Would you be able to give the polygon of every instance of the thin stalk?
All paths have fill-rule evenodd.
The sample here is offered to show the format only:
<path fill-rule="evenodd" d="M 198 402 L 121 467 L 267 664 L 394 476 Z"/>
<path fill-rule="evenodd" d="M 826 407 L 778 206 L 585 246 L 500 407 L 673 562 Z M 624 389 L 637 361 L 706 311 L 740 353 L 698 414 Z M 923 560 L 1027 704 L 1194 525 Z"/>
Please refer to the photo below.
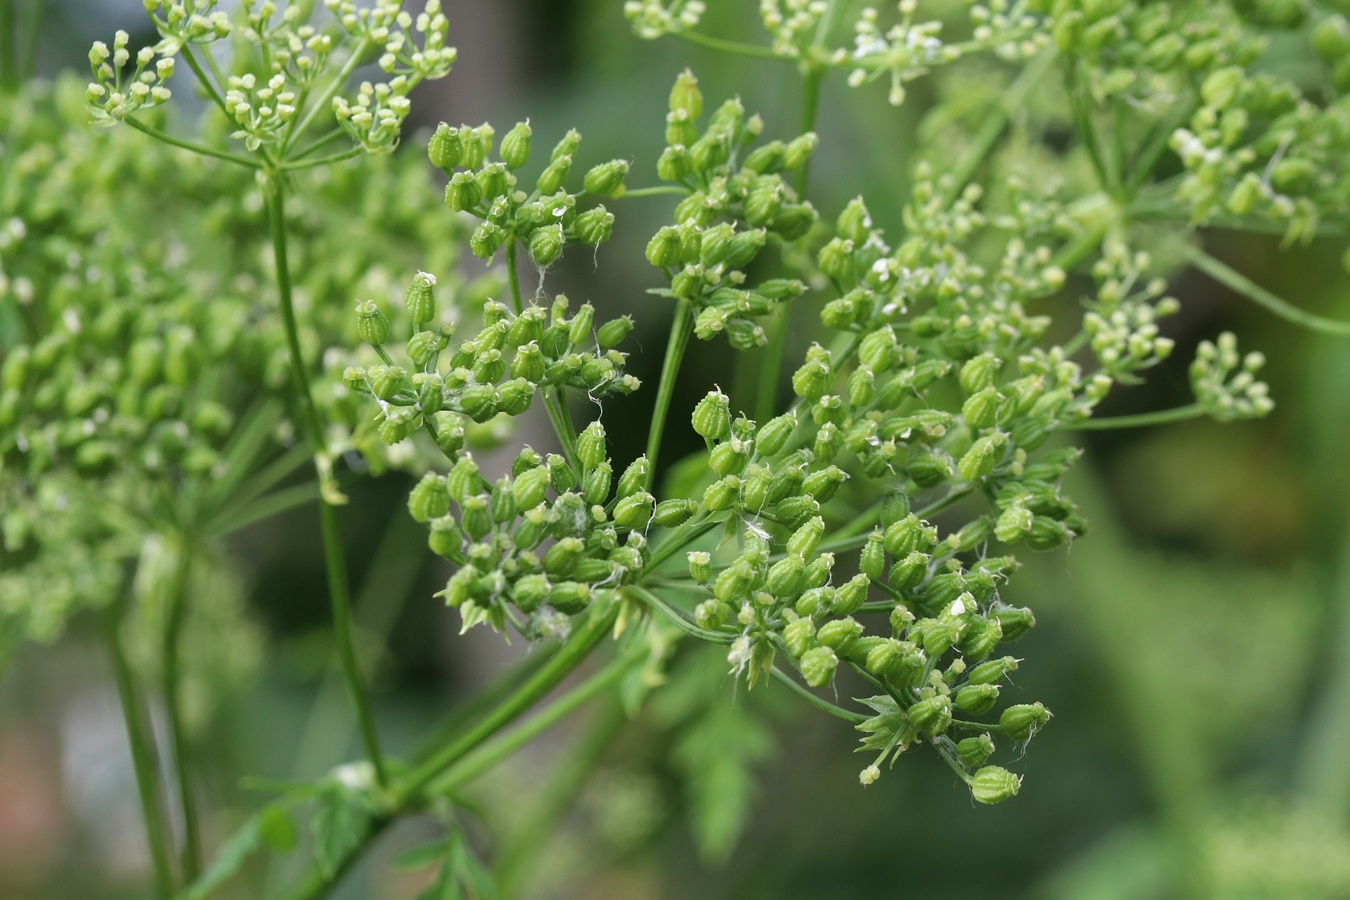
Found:
<path fill-rule="evenodd" d="M 543 400 L 551 422 L 567 459 L 573 467 L 580 471 L 575 444 L 577 439 L 576 430 L 571 418 L 562 389 L 548 390 L 546 387 L 543 391 Z"/>
<path fill-rule="evenodd" d="M 337 647 L 350 700 L 354 710 L 367 757 L 375 770 L 377 781 L 381 786 L 387 785 L 387 773 L 357 660 L 351 635 L 349 590 L 341 540 L 335 509 L 325 496 L 319 506 L 325 565 Z M 327 456 L 325 434 L 313 401 L 307 370 L 299 340 L 290 280 L 285 222 L 285 196 L 282 176 L 275 174 L 268 178 L 264 188 L 272 239 L 280 305 L 289 351 L 289 366 L 303 423 L 316 456 L 316 470 L 321 480 L 328 477 L 320 460 Z"/>
<path fill-rule="evenodd" d="M 169 589 L 168 612 L 163 638 L 163 686 L 179 803 L 183 819 L 183 844 L 180 850 L 180 867 L 184 883 L 193 882 L 200 872 L 202 855 L 197 805 L 192 788 L 192 762 L 191 751 L 184 728 L 181 689 L 182 684 L 180 663 L 181 637 L 188 609 L 187 592 L 194 549 L 192 540 L 181 535 L 178 545 L 178 556 Z"/>
<path fill-rule="evenodd" d="M 818 111 L 821 88 L 825 73 L 824 69 L 818 65 L 811 65 L 803 72 L 803 102 L 799 133 L 804 134 L 813 130 Z M 805 196 L 809 180 L 810 157 L 796 172 L 795 187 L 800 199 Z"/>
<path fill-rule="evenodd" d="M 570 714 L 612 687 L 636 664 L 642 660 L 642 654 L 630 654 L 616 659 L 580 685 L 558 699 L 510 733 L 500 737 L 469 755 L 433 782 L 427 792 L 433 795 L 441 795 L 476 779 L 522 748 Z"/>
<path fill-rule="evenodd" d="M 940 756 L 965 784 L 970 785 L 973 780 L 972 776 L 962 767 L 959 761 L 946 746 L 934 740 L 932 744 Z"/>
<path fill-rule="evenodd" d="M 693 305 L 690 300 L 682 298 L 678 302 L 665 355 L 648 436 L 646 455 L 649 465 L 646 488 L 650 489 L 656 474 L 658 456 L 666 419 L 673 397 L 677 375 L 692 332 L 694 317 Z"/>
<path fill-rule="evenodd" d="M 1198 404 L 1191 404 L 1186 406 L 1154 412 L 1134 415 L 1102 418 L 1093 418 L 1078 422 L 1061 425 L 1061 429 L 1073 431 L 1118 429 L 1142 427 L 1182 421 L 1203 416 L 1206 411 Z"/>
<path fill-rule="evenodd" d="M 181 54 L 203 88 L 222 113 L 229 117 L 229 113 L 223 97 L 216 86 L 200 65 L 188 44 L 184 44 L 181 49 Z"/>
<path fill-rule="evenodd" d="M 282 151 L 282 156 L 287 157 L 289 152 L 304 134 L 320 111 L 328 109 L 332 97 L 347 80 L 359 65 L 369 46 L 369 38 L 363 38 L 341 69 L 317 97 L 312 99 L 307 105 L 305 113 L 288 136 Z"/>
<path fill-rule="evenodd" d="M 682 549 L 721 524 L 722 520 L 710 519 L 696 523 L 687 523 L 658 546 L 644 569 L 644 573 L 654 573 L 659 566 Z"/>
<path fill-rule="evenodd" d="M 1315 332 L 1338 337 L 1350 337 L 1350 323 L 1334 320 L 1302 310 L 1252 281 L 1199 248 L 1183 242 L 1180 246 L 1181 252 L 1194 266 L 1232 290 L 1249 299 L 1287 321 Z"/>
<path fill-rule="evenodd" d="M 322 136 L 316 139 L 304 149 L 288 156 L 288 160 L 293 161 L 302 159 L 338 138 L 344 134 L 341 128 L 333 128 Z"/>
<path fill-rule="evenodd" d="M 783 61 L 795 61 L 794 58 L 781 56 L 774 52 L 771 48 L 713 37 L 688 30 L 671 33 L 675 36 L 697 45 L 724 52 L 762 59 L 769 59 Z"/>
<path fill-rule="evenodd" d="M 323 157 L 299 160 L 288 160 L 280 165 L 281 169 L 291 171 L 304 169 L 341 162 L 355 158 L 364 152 L 363 148 L 357 146 L 344 151 Z"/>
<path fill-rule="evenodd" d="M 120 610 L 114 608 L 107 612 L 105 622 L 125 726 L 133 760 L 138 792 L 155 879 L 157 897 L 168 898 L 173 895 L 173 879 L 170 867 L 170 855 L 159 784 L 157 756 L 147 714 L 137 687 L 135 677 L 122 645 L 119 633 Z"/>
<path fill-rule="evenodd" d="M 217 150 L 199 144 L 174 137 L 160 130 L 141 122 L 133 117 L 127 116 L 124 120 L 128 125 L 150 136 L 170 145 L 201 155 L 212 157 L 238 165 L 249 168 L 257 169 L 261 168 L 260 164 L 252 159 L 224 151 Z"/>
<path fill-rule="evenodd" d="M 504 248 L 509 283 L 515 314 L 520 315 L 523 311 L 523 300 L 518 277 L 518 266 L 516 256 L 516 239 L 513 233 L 506 241 Z"/>
<path fill-rule="evenodd" d="M 631 585 L 626 589 L 643 602 L 660 613 L 669 621 L 686 634 L 697 639 L 712 643 L 731 644 L 738 635 L 712 631 L 701 627 L 691 622 L 678 610 L 667 604 L 652 592 L 638 585 Z"/>
<path fill-rule="evenodd" d="M 832 715 L 855 724 L 865 721 L 868 717 L 862 714 L 853 712 L 838 706 L 817 696 L 803 686 L 777 666 L 773 666 L 771 670 L 771 677 L 786 687 L 806 702 Z"/>
<path fill-rule="evenodd" d="M 644 188 L 625 190 L 619 197 L 624 198 L 638 198 L 669 195 L 686 197 L 690 192 L 688 188 L 677 185 L 658 185 Z"/>

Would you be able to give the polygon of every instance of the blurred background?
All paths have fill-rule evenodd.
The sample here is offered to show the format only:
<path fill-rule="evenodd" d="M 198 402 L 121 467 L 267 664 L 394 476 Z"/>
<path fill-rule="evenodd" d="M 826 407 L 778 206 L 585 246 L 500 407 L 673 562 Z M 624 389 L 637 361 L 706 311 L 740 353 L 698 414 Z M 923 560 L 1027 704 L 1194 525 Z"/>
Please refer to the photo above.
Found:
<path fill-rule="evenodd" d="M 1296 330 L 1193 271 L 1172 280 L 1185 312 L 1167 322 L 1179 350 L 1143 387 L 1120 391 L 1102 413 L 1117 416 L 1189 403 L 1185 366 L 1196 343 L 1226 329 L 1266 356 L 1276 412 L 1265 420 L 1224 426 L 1206 421 L 1092 436 L 1071 487 L 1094 531 L 1067 551 L 1030 558 L 1005 599 L 1035 609 L 1039 626 L 1014 649 L 1026 662 L 1006 696 L 1013 702 L 1043 701 L 1056 717 L 1016 768 L 1027 777 L 1019 798 L 996 808 L 979 807 L 934 754 L 909 753 L 874 786 L 859 788 L 855 732 L 773 690 L 734 690 L 715 649 L 680 655 L 673 687 L 656 693 L 636 721 L 603 703 L 520 755 L 464 797 L 468 835 L 508 873 L 514 896 L 545 898 L 987 898 L 1350 898 L 1350 344 Z M 737 93 L 775 137 L 795 134 L 802 87 L 792 67 L 725 56 L 671 39 L 650 43 L 632 37 L 617 0 L 447 0 L 459 61 L 453 74 L 413 99 L 418 128 L 491 120 L 499 134 L 527 116 L 542 147 L 573 126 L 584 134 L 587 159 L 631 158 L 635 184 L 653 183 L 670 82 L 686 65 L 696 72 L 710 104 Z M 116 694 L 94 629 L 77 624 L 54 648 L 26 647 L 0 681 L 0 899 L 146 897 L 147 862 Z M 327 601 L 309 507 L 247 530 L 233 544 L 247 581 L 249 636 L 232 649 L 233 680 L 198 724 L 197 745 L 207 750 L 208 842 L 215 846 L 266 793 L 267 780 L 311 777 L 358 754 L 342 694 L 329 677 Z M 527 651 L 480 630 L 460 638 L 458 618 L 432 597 L 448 575 L 402 508 L 409 482 L 396 475 L 359 483 L 343 520 L 380 725 L 395 753 Z M 863 189 L 878 225 L 898 233 L 916 133 L 935 96 L 928 80 L 915 83 L 903 108 L 886 107 L 883 87 L 851 91 L 835 76 L 824 86 L 811 200 L 829 217 Z M 653 385 L 670 310 L 654 297 L 641 247 L 670 213 L 664 198 L 624 202 L 615 238 L 593 256 L 569 254 L 550 287 L 593 302 L 604 319 L 628 311 L 638 321 L 632 371 Z M 1350 320 L 1343 239 L 1281 249 L 1278 238 L 1208 231 L 1209 250 L 1298 306 Z M 39 76 L 85 70 L 88 44 L 145 19 L 139 0 L 51 0 L 41 7 Z M 391 873 L 389 862 L 429 832 L 415 820 L 393 833 L 348 881 L 340 897 L 411 898 L 428 882 L 426 872 Z M 694 342 L 675 410 L 719 383 L 737 399 L 742 392 L 725 345 Z M 712 3 L 704 31 L 761 41 L 754 2 Z M 647 421 L 650 390 L 613 406 L 608 422 Z M 636 456 L 641 435 L 610 425 L 617 463 Z M 692 431 L 672 428 L 667 460 L 697 449 Z M 542 418 L 523 438 L 541 448 L 551 441 Z M 808 319 L 793 322 L 797 352 L 810 340 Z M 402 152 L 421 154 L 425 140 L 412 136 Z M 1061 299 L 1069 311 L 1083 294 L 1070 288 Z"/>

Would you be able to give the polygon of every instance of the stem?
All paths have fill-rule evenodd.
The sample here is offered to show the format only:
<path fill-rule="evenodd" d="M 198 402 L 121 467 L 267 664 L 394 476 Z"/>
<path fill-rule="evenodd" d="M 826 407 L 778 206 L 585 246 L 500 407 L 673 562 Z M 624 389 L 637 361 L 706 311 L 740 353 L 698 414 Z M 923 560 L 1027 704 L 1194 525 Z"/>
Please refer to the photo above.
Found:
<path fill-rule="evenodd" d="M 551 391 L 544 387 L 543 396 L 545 406 L 556 434 L 566 457 L 575 470 L 581 471 L 577 458 L 575 443 L 576 439 L 576 432 L 567 407 L 565 397 L 560 387 Z"/>
<path fill-rule="evenodd" d="M 1203 416 L 1205 411 L 1198 403 L 1172 409 L 1134 415 L 1103 418 L 1092 418 L 1080 422 L 1063 424 L 1061 428 L 1065 430 L 1103 430 L 1141 427 L 1175 422 Z"/>
<path fill-rule="evenodd" d="M 513 233 L 505 242 L 505 253 L 508 277 L 515 314 L 520 315 L 523 311 L 523 301 L 518 276 L 518 267 L 516 257 L 516 239 Z"/>
<path fill-rule="evenodd" d="M 158 766 L 153 738 L 130 664 L 123 649 L 119 633 L 120 610 L 110 609 L 105 618 L 109 648 L 111 653 L 127 736 L 130 746 L 147 840 L 154 869 L 157 897 L 168 898 L 173 894 L 173 882 L 170 868 L 169 853 L 158 781 Z"/>
<path fill-rule="evenodd" d="M 1039 81 L 1049 70 L 1054 58 L 1054 50 L 1047 50 L 1027 65 L 1009 86 L 993 111 L 987 115 L 982 126 L 974 137 L 970 150 L 952 172 L 952 186 L 947 196 L 948 202 L 955 200 L 969 183 L 980 166 L 990 153 L 1009 122 L 1013 113 L 1023 108 L 1027 97 Z"/>
<path fill-rule="evenodd" d="M 624 198 L 640 198 L 654 196 L 672 195 L 677 196 L 687 196 L 690 192 L 688 188 L 677 185 L 659 185 L 643 188 L 625 190 L 619 197 Z"/>
<path fill-rule="evenodd" d="M 319 509 L 327 580 L 334 622 L 335 637 L 348 692 L 356 717 L 367 757 L 374 767 L 378 784 L 387 785 L 384 761 L 356 657 L 351 634 L 349 589 L 336 513 L 328 495 L 321 497 Z M 323 427 L 314 404 L 299 339 L 290 281 L 285 224 L 285 196 L 282 176 L 274 173 L 267 178 L 264 188 L 273 245 L 280 304 L 289 350 L 289 365 L 303 424 L 315 453 L 315 467 L 321 482 L 328 477 L 327 449 Z"/>
<path fill-rule="evenodd" d="M 643 571 L 647 573 L 654 573 L 659 566 L 680 550 L 687 546 L 712 529 L 722 524 L 722 520 L 711 519 L 696 523 L 687 523 L 660 545 L 649 560 Z M 679 531 L 686 531 L 682 536 Z"/>
<path fill-rule="evenodd" d="M 771 670 L 771 676 L 801 698 L 817 708 L 837 717 L 856 724 L 866 721 L 867 716 L 844 709 L 817 696 L 790 676 L 777 666 L 773 666 Z"/>
<path fill-rule="evenodd" d="M 681 298 L 678 303 L 665 355 L 648 437 L 646 455 L 650 467 L 646 486 L 649 490 L 656 474 L 658 455 L 666 419 L 673 397 L 676 379 L 682 359 L 692 333 L 694 314 L 692 301 Z"/>
<path fill-rule="evenodd" d="M 588 702 L 609 689 L 643 657 L 639 653 L 617 658 L 586 681 L 554 702 L 509 734 L 501 737 L 468 756 L 435 781 L 427 791 L 432 794 L 443 794 L 471 781 L 485 773 Z"/>
<path fill-rule="evenodd" d="M 1065 78 L 1072 116 L 1079 137 L 1088 155 L 1101 186 L 1108 187 L 1112 184 L 1098 146 L 1096 132 L 1092 119 L 1092 110 L 1090 106 L 1085 106 L 1078 81 L 1078 64 L 1070 59 L 1065 61 Z"/>
<path fill-rule="evenodd" d="M 369 46 L 369 38 L 363 38 L 341 69 L 318 96 L 308 103 L 305 113 L 287 139 L 282 151 L 282 157 L 287 156 L 287 152 L 298 142 L 321 109 L 327 108 L 333 95 L 347 80 L 357 67 Z"/>
<path fill-rule="evenodd" d="M 1201 249 L 1182 242 L 1180 249 L 1183 255 L 1196 267 L 1217 281 L 1289 322 L 1319 333 L 1340 337 L 1350 336 L 1350 323 L 1342 322 L 1310 313 L 1291 304 L 1247 278 Z"/>
<path fill-rule="evenodd" d="M 197 807 L 191 784 L 191 753 L 183 726 L 180 663 L 181 636 L 188 606 L 186 597 L 193 552 L 192 542 L 185 535 L 179 541 L 178 558 L 171 581 L 163 649 L 163 672 L 165 701 L 176 776 L 176 784 L 184 825 L 184 840 L 181 849 L 181 871 L 185 884 L 194 881 L 200 872 L 201 848 Z"/>
<path fill-rule="evenodd" d="M 651 591 L 637 585 L 632 585 L 627 589 L 643 602 L 659 612 L 680 630 L 692 637 L 711 643 L 730 644 L 736 639 L 736 635 L 718 632 L 705 629 L 691 622 L 679 611 L 667 604 Z"/>
<path fill-rule="evenodd" d="M 825 70 L 817 65 L 811 65 L 803 72 L 803 105 L 799 133 L 804 134 L 813 130 L 819 106 L 820 92 Z M 796 173 L 795 188 L 800 198 L 805 196 L 809 179 L 810 157 Z"/>
<path fill-rule="evenodd" d="M 932 744 L 940 756 L 965 784 L 970 785 L 973 780 L 972 776 L 961 766 L 959 762 L 944 745 L 936 741 L 931 741 Z"/>
<path fill-rule="evenodd" d="M 184 43 L 181 48 L 181 54 L 208 95 L 226 117 L 230 118 L 224 99 L 216 86 L 201 67 L 188 44 Z"/>
<path fill-rule="evenodd" d="M 771 48 L 713 37 L 696 32 L 685 30 L 671 33 L 675 36 L 697 45 L 724 52 L 742 55 L 762 59 L 769 59 L 790 62 L 795 58 L 777 55 Z"/>
<path fill-rule="evenodd" d="M 131 116 L 126 116 L 123 121 L 132 127 L 150 136 L 170 145 L 202 155 L 216 158 L 249 168 L 257 169 L 261 168 L 260 164 L 251 159 L 224 151 L 216 150 L 199 144 L 174 137 L 158 129 L 143 123 Z"/>
<path fill-rule="evenodd" d="M 406 807 L 446 770 L 502 728 L 520 716 L 549 692 L 589 656 L 610 631 L 619 613 L 619 604 L 606 611 L 593 610 L 589 619 L 539 671 L 477 724 L 412 771 L 404 782 L 396 787 L 393 806 L 397 809 Z"/>
<path fill-rule="evenodd" d="M 289 160 L 281 164 L 280 169 L 291 171 L 309 168 L 345 161 L 360 156 L 364 152 L 361 147 L 357 146 L 344 151 L 323 157 L 301 160 Z"/>

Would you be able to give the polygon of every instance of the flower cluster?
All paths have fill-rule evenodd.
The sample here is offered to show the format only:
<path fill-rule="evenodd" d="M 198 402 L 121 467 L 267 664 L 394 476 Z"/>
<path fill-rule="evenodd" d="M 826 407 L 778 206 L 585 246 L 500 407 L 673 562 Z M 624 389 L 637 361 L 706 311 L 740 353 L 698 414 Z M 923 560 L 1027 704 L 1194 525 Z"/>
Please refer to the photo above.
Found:
<path fill-rule="evenodd" d="M 117 31 L 111 51 L 104 42 L 95 42 L 88 55 L 95 80 L 88 86 L 86 97 L 94 123 L 110 127 L 122 119 L 143 109 L 153 109 L 163 105 L 172 96 L 165 84 L 174 72 L 174 59 L 170 56 L 157 55 L 155 48 L 143 48 L 135 55 L 135 66 L 129 76 L 125 71 L 132 58 L 128 49 L 129 35 L 124 31 Z"/>

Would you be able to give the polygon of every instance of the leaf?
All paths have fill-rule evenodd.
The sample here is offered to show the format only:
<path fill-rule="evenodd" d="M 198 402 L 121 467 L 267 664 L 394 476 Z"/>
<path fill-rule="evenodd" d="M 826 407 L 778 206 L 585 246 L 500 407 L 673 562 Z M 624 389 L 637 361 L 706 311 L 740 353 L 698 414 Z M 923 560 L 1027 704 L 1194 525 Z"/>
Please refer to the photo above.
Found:
<path fill-rule="evenodd" d="M 326 878 L 332 878 L 346 856 L 360 845 L 369 827 L 369 816 L 362 798 L 357 794 L 336 784 L 320 793 L 316 801 L 318 805 L 312 824 L 316 857 L 320 869 Z"/>
<path fill-rule="evenodd" d="M 412 848 L 401 855 L 392 863 L 393 868 L 400 871 L 412 871 L 424 868 L 442 860 L 446 857 L 448 849 L 444 841 Z"/>
<path fill-rule="evenodd" d="M 250 817 L 221 848 L 210 867 L 191 885 L 186 894 L 187 900 L 202 900 L 236 875 L 248 858 L 265 844 L 280 852 L 287 852 L 295 846 L 295 828 L 288 809 L 300 801 L 300 797 L 287 797 L 269 804 Z"/>

